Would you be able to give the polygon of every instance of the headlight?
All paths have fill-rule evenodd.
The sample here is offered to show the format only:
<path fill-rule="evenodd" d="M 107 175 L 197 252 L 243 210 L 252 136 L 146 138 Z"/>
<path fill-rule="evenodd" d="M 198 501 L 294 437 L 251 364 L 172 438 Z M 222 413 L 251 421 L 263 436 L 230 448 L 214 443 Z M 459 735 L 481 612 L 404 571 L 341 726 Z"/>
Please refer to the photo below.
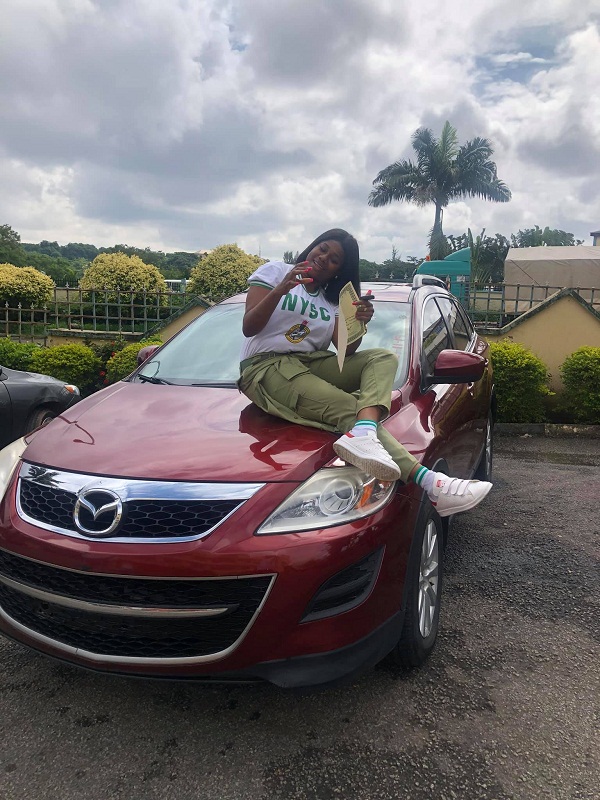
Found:
<path fill-rule="evenodd" d="M 0 502 L 4 496 L 14 471 L 19 462 L 22 454 L 27 446 L 24 438 L 20 438 L 11 443 L 0 451 Z"/>
<path fill-rule="evenodd" d="M 74 385 L 70 384 L 65 384 L 63 388 L 67 393 L 75 395 L 80 395 L 80 392 L 78 387 Z"/>
<path fill-rule="evenodd" d="M 382 508 L 390 500 L 396 483 L 380 481 L 352 466 L 321 469 L 289 495 L 257 531 L 258 535 L 299 532 L 344 524 L 370 515 Z"/>

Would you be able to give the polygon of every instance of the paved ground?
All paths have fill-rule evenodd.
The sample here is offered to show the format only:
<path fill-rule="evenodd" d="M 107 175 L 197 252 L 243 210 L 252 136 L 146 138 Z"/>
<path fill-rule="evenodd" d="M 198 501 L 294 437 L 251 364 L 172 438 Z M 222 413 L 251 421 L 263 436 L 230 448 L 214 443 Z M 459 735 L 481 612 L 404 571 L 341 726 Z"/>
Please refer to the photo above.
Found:
<path fill-rule="evenodd" d="M 600 440 L 520 438 L 498 440 L 495 487 L 485 505 L 456 521 L 447 560 L 442 633 L 435 654 L 425 668 L 409 674 L 384 664 L 352 687 L 302 697 L 264 686 L 212 687 L 112 679 L 57 665 L 0 639 L 0 800 L 81 800 L 195 799 L 210 800 L 327 800 L 331 798 L 505 800 L 597 800 L 600 796 L 600 659 L 599 558 Z"/>

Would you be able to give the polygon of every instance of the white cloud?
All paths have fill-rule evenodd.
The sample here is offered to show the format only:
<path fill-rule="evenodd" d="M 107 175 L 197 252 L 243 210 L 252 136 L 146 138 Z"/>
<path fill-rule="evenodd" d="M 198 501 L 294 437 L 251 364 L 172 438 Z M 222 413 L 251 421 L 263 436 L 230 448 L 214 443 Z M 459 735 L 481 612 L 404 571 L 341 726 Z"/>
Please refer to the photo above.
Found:
<path fill-rule="evenodd" d="M 44 238 L 197 250 L 230 241 L 277 258 L 286 249 L 300 249 L 321 230 L 339 224 L 356 233 L 366 259 L 384 260 L 394 246 L 404 255 L 423 255 L 434 211 L 401 204 L 374 210 L 366 205 L 373 178 L 388 163 L 411 155 L 410 136 L 422 124 L 438 133 L 447 118 L 457 127 L 461 141 L 480 134 L 493 140 L 499 175 L 513 191 L 512 203 L 499 205 L 469 200 L 451 205 L 444 214 L 445 232 L 512 232 L 535 223 L 570 229 L 581 239 L 600 224 L 600 195 L 591 179 L 600 154 L 600 98 L 597 92 L 600 57 L 599 17 L 578 0 L 482 0 L 476 5 L 429 0 L 400 6 L 395 0 L 215 0 L 7 0 L 0 37 L 0 181 L 0 222 L 11 224 L 27 242 Z"/>

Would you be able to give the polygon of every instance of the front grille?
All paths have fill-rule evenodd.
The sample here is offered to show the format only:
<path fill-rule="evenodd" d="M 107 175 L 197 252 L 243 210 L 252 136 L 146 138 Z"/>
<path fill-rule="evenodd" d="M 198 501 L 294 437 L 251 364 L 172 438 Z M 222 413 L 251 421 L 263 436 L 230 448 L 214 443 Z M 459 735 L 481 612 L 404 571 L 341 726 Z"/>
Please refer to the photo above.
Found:
<path fill-rule="evenodd" d="M 238 500 L 183 501 L 177 500 L 137 500 L 126 503 L 124 518 L 118 529 L 118 536 L 132 538 L 152 538 L 189 537 L 199 535 L 211 529 L 240 504 Z M 76 495 L 62 490 L 44 486 L 28 481 L 21 481 L 20 501 L 22 510 L 33 519 L 68 531 L 77 532 L 73 517 Z"/>
<path fill-rule="evenodd" d="M 102 655 L 141 658 L 178 658 L 199 657 L 218 653 L 232 646 L 248 626 L 256 613 L 272 581 L 272 576 L 195 580 L 128 578 L 80 573 L 39 563 L 0 550 L 0 606 L 7 615 L 32 631 L 67 645 Z M 150 608 L 186 609 L 228 607 L 228 613 L 212 618 L 157 619 L 111 615 L 68 607 L 36 598 L 2 583 L 2 576 L 30 587 L 75 600 Z"/>
<path fill-rule="evenodd" d="M 25 463 L 20 470 L 17 509 L 23 519 L 42 528 L 77 537 L 94 538 L 110 538 L 117 541 L 153 541 L 178 539 L 189 540 L 206 536 L 261 488 L 263 484 L 235 483 L 196 483 L 112 478 L 60 471 Z"/>

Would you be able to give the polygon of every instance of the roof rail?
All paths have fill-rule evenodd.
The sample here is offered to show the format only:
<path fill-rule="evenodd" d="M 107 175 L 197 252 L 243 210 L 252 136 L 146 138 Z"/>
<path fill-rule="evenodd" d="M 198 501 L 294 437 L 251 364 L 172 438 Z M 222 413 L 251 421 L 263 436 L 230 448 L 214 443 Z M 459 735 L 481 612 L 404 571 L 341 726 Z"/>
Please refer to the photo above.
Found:
<path fill-rule="evenodd" d="M 438 277 L 430 275 L 422 274 L 416 274 L 413 279 L 412 287 L 415 289 L 427 285 L 438 286 L 446 289 L 447 286 L 444 280 Z"/>

